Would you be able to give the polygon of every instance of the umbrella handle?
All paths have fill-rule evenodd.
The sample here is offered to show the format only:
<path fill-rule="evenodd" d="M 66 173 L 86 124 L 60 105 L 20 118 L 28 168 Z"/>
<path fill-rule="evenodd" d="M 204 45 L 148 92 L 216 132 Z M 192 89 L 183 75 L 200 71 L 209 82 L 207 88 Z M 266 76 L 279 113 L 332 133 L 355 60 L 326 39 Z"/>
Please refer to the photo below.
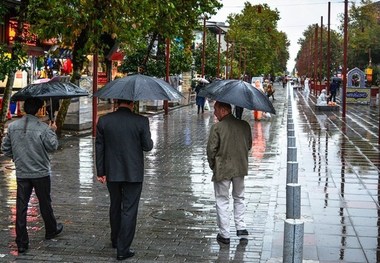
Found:
<path fill-rule="evenodd" d="M 48 116 L 50 121 L 53 123 L 55 123 L 55 120 L 53 118 L 54 115 L 52 102 L 52 98 L 50 96 L 50 111 L 49 116 Z"/>

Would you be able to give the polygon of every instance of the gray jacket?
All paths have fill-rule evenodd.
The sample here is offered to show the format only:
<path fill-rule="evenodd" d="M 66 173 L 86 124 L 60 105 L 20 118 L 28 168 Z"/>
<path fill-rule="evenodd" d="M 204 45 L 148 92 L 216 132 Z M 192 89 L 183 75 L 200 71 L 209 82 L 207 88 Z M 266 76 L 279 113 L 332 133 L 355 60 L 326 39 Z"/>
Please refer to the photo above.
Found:
<path fill-rule="evenodd" d="M 49 176 L 51 171 L 50 160 L 48 153 L 58 149 L 58 139 L 55 133 L 46 123 L 42 122 L 35 116 L 29 114 L 9 124 L 7 133 L 3 139 L 1 147 L 1 151 L 7 156 L 13 159 L 16 169 L 16 178 L 37 178 Z"/>
<path fill-rule="evenodd" d="M 212 181 L 217 182 L 225 180 L 229 180 L 235 177 L 240 177 L 248 175 L 248 154 L 252 144 L 252 133 L 250 125 L 245 121 L 236 119 L 231 113 L 223 118 L 220 122 L 214 124 L 210 131 L 207 147 L 207 154 L 209 165 L 213 172 Z"/>

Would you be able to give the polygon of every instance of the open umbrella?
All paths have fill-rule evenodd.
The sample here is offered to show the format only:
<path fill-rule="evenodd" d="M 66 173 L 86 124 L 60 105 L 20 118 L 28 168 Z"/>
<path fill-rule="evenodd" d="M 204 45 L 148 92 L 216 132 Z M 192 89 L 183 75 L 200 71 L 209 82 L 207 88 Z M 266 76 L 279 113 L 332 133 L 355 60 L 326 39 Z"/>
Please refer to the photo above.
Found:
<path fill-rule="evenodd" d="M 275 114 L 275 110 L 272 104 L 267 96 L 261 91 L 257 89 L 250 84 L 244 81 L 240 80 L 218 80 L 209 84 L 202 88 L 198 95 L 209 98 L 215 100 L 227 103 L 244 108 L 252 110 L 256 110 Z"/>
<path fill-rule="evenodd" d="M 210 83 L 207 79 L 199 77 L 195 77 L 197 78 L 193 78 L 192 80 L 198 82 L 207 84 Z"/>
<path fill-rule="evenodd" d="M 31 84 L 23 88 L 14 94 L 11 98 L 12 101 L 20 101 L 25 100 L 29 98 L 38 98 L 50 101 L 50 112 L 49 117 L 52 121 L 53 117 L 53 104 L 59 103 L 58 102 L 59 99 L 66 99 L 83 96 L 89 96 L 88 92 L 84 89 L 70 82 L 61 82 L 53 80 L 49 80 L 51 81 Z"/>
<path fill-rule="evenodd" d="M 49 82 L 40 83 L 34 84 L 30 84 L 17 92 L 11 97 L 11 100 L 16 101 L 20 101 L 24 100 L 28 98 L 54 99 L 65 99 L 89 95 L 86 90 L 70 82 L 49 81 Z"/>
<path fill-rule="evenodd" d="M 180 99 L 184 96 L 169 84 L 163 80 L 153 77 L 145 75 L 139 74 L 135 74 L 133 75 L 129 75 L 125 77 L 117 79 L 108 83 L 102 88 L 97 91 L 93 96 L 105 99 L 119 99 L 135 101 L 144 100 L 176 100 Z"/>

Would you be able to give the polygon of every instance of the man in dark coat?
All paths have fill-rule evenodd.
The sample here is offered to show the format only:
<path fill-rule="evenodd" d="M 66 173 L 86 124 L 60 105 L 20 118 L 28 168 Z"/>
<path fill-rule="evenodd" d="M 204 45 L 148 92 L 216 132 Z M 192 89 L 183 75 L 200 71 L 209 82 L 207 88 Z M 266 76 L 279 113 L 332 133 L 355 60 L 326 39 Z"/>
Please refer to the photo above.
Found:
<path fill-rule="evenodd" d="M 106 182 L 110 195 L 110 214 L 111 236 L 112 246 L 117 249 L 117 259 L 122 260 L 134 256 L 134 252 L 130 248 L 132 242 L 135 235 L 138 207 L 142 189 L 144 174 L 144 151 L 150 151 L 153 147 L 148 118 L 134 113 L 133 112 L 134 101 L 121 100 L 117 100 L 118 107 L 117 111 L 108 114 L 99 118 L 97 125 L 96 140 L 96 159 L 97 179 L 102 183 Z"/>
<path fill-rule="evenodd" d="M 329 89 L 330 87 L 330 95 L 331 93 L 330 99 L 331 101 L 336 102 L 336 98 L 337 90 L 339 89 L 339 85 L 338 81 L 334 80 L 333 79 L 332 84 L 331 82 Z"/>

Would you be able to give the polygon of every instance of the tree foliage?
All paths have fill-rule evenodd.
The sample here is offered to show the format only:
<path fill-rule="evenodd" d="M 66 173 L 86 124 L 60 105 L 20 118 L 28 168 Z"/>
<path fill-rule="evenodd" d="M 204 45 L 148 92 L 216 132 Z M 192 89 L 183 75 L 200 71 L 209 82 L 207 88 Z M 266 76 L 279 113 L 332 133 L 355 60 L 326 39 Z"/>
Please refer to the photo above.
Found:
<path fill-rule="evenodd" d="M 376 64 L 380 64 L 380 47 L 378 43 L 380 43 L 380 26 L 379 22 L 380 14 L 380 4 L 367 0 L 362 0 L 359 7 L 354 2 L 352 5 L 349 12 L 349 26 L 348 59 L 348 68 L 358 67 L 362 69 L 366 68 L 369 64 L 370 59 Z"/>
<path fill-rule="evenodd" d="M 15 15 L 18 19 L 18 25 L 16 30 L 14 42 L 10 48 L 6 45 L 0 45 L 0 80 L 4 81 L 7 75 L 7 81 L 6 86 L 4 90 L 3 100 L 2 104 L 3 106 L 0 112 L 0 139 L 2 138 L 4 133 L 5 127 L 6 117 L 11 96 L 13 87 L 14 81 L 15 72 L 19 69 L 23 69 L 24 64 L 26 60 L 26 54 L 24 46 L 25 40 L 26 42 L 24 31 L 24 25 L 28 0 L 21 0 L 20 5 L 17 13 L 14 9 Z M 0 2 L 0 17 L 4 17 L 4 15 L 10 12 L 10 9 L 6 6 L 4 2 Z"/>
<path fill-rule="evenodd" d="M 327 75 L 327 68 L 328 46 L 328 31 L 326 27 L 323 28 L 322 35 L 322 52 L 321 54 L 320 41 L 320 37 L 321 29 L 322 28 L 318 27 L 317 36 L 318 34 L 317 43 L 317 48 L 315 45 L 315 39 L 316 25 L 309 25 L 307 29 L 303 32 L 303 36 L 298 41 L 299 46 L 300 44 L 300 49 L 297 54 L 296 61 L 296 67 L 299 76 L 306 76 L 306 75 L 310 77 L 314 76 L 314 65 L 316 61 L 315 59 L 317 58 L 318 67 L 317 74 L 319 79 Z M 342 64 L 342 37 L 338 32 L 334 30 L 330 30 L 330 76 L 336 73 Z"/>
<path fill-rule="evenodd" d="M 374 70 L 373 81 L 375 81 L 379 78 L 378 70 L 380 63 L 380 48 L 378 44 L 380 41 L 380 4 L 369 0 L 362 0 L 359 6 L 353 3 L 350 6 L 348 17 L 348 50 L 347 54 L 348 62 L 348 68 L 351 69 L 357 67 L 363 70 L 372 64 Z M 300 74 L 312 76 L 312 69 L 314 61 L 313 55 L 315 51 L 313 39 L 314 35 L 315 25 L 310 25 L 305 31 L 302 38 L 298 41 L 301 47 L 296 58 L 296 67 Z M 331 29 L 331 74 L 334 74 L 343 67 L 343 34 L 344 22 L 341 18 L 340 33 Z M 318 56 L 321 58 L 327 58 L 327 29 L 324 27 L 323 42 L 323 54 Z M 318 71 L 323 73 L 318 77 L 326 77 L 326 59 L 323 59 L 324 64 L 318 66 Z M 320 44 L 318 43 L 319 48 Z"/>
<path fill-rule="evenodd" d="M 221 77 L 217 76 L 218 58 L 218 45 L 217 36 L 213 33 L 207 29 L 206 35 L 205 48 L 205 61 L 204 70 L 206 78 L 213 77 Z M 194 47 L 193 53 L 195 70 L 198 74 L 202 74 L 202 61 L 203 43 L 198 47 Z M 224 67 L 225 63 L 224 55 L 220 54 L 220 59 L 219 63 L 220 73 Z"/>
<path fill-rule="evenodd" d="M 80 77 L 80 72 L 85 61 L 85 55 L 96 52 L 102 55 L 103 47 L 102 36 L 107 35 L 111 36 L 119 42 L 121 47 L 129 55 L 141 51 L 144 47 L 148 47 L 143 63 L 147 62 L 153 46 L 152 42 L 169 38 L 181 37 L 184 41 L 186 47 L 189 43 L 192 30 L 199 15 L 205 12 L 213 14 L 220 5 L 217 0 L 207 0 L 203 1 L 193 0 L 184 1 L 180 0 L 165 1 L 147 0 L 134 1 L 104 0 L 83 1 L 77 0 L 66 1 L 62 0 L 30 0 L 29 11 L 29 20 L 38 36 L 43 39 L 56 39 L 59 45 L 73 48 L 73 63 L 74 75 L 72 81 Z M 57 125 L 59 132 L 65 118 L 69 102 L 65 101 L 62 105 L 57 117 Z M 147 46 L 145 36 L 152 34 L 151 41 Z"/>
<path fill-rule="evenodd" d="M 235 51 L 241 47 L 246 50 L 246 70 L 249 75 L 255 75 L 273 73 L 280 71 L 282 72 L 286 70 L 286 64 L 289 57 L 288 49 L 289 42 L 285 33 L 277 30 L 277 23 L 280 18 L 279 13 L 277 9 L 273 10 L 266 4 L 260 5 L 253 5 L 247 2 L 244 8 L 240 14 L 233 14 L 228 17 L 230 28 L 227 34 L 228 42 L 235 45 Z M 239 52 L 234 52 L 234 60 L 239 62 Z"/>

